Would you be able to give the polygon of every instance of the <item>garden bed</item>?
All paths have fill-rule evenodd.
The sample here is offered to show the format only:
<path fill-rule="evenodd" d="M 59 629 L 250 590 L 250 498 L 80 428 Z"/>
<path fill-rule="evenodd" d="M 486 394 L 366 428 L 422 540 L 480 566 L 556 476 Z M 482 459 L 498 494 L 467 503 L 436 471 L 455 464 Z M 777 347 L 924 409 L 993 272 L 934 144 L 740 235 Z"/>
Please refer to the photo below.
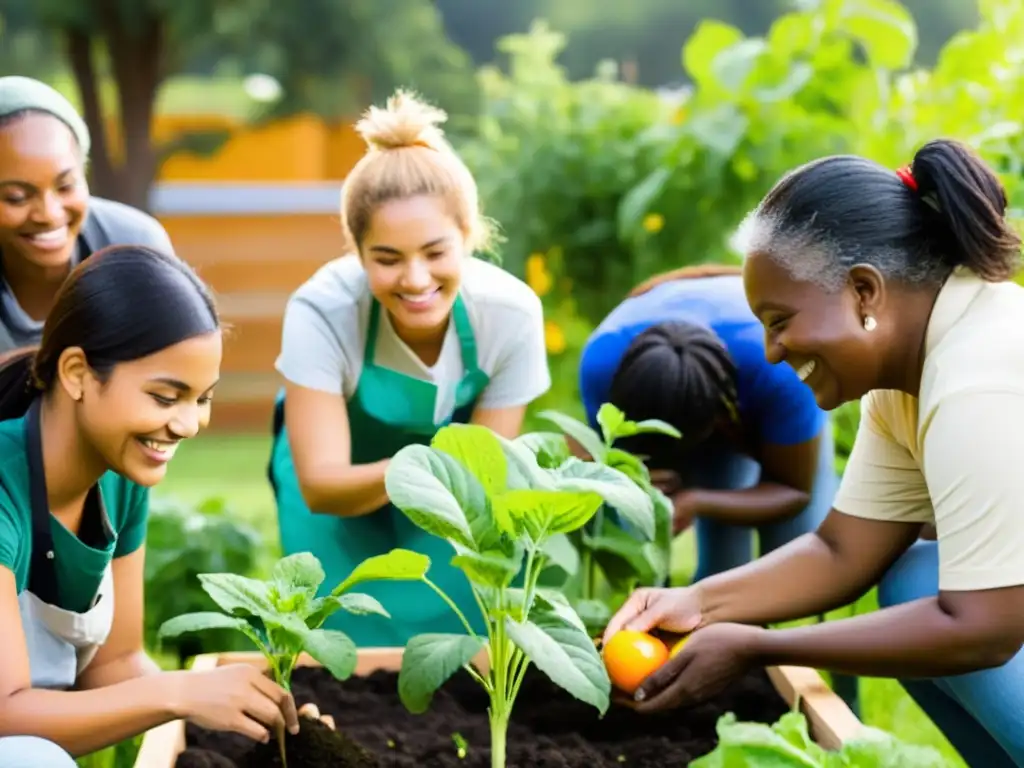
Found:
<path fill-rule="evenodd" d="M 683 765 L 714 748 L 716 720 L 731 710 L 742 720 L 773 722 L 797 700 L 810 725 L 812 737 L 825 748 L 836 748 L 859 729 L 860 722 L 814 670 L 796 667 L 779 667 L 752 673 L 712 701 L 681 713 L 644 717 L 615 705 L 602 720 L 590 706 L 578 702 L 534 670 L 526 677 L 511 718 L 507 755 L 509 768 L 575 768 L 579 766 L 629 766 L 647 768 Z M 487 696 L 466 673 L 456 674 L 437 694 L 429 712 L 413 716 L 403 706 L 397 694 L 397 672 L 401 665 L 402 649 L 361 649 L 355 676 L 341 683 L 304 655 L 291 683 L 298 706 L 314 701 L 323 713 L 333 715 L 339 730 L 374 757 L 366 766 L 441 768 L 483 768 L 489 766 Z M 245 768 L 255 764 L 250 757 L 255 743 L 238 735 L 211 732 L 177 720 L 147 732 L 134 768 Z M 198 656 L 192 668 L 210 668 L 221 664 L 242 662 L 264 667 L 264 657 L 256 652 Z M 276 751 L 273 743 L 261 749 L 271 758 Z M 306 768 L 306 764 L 291 764 L 288 768 Z M 259 768 L 272 764 L 259 761 Z M 317 726 L 302 726 L 312 732 Z M 487 663 L 483 655 L 477 665 Z"/>

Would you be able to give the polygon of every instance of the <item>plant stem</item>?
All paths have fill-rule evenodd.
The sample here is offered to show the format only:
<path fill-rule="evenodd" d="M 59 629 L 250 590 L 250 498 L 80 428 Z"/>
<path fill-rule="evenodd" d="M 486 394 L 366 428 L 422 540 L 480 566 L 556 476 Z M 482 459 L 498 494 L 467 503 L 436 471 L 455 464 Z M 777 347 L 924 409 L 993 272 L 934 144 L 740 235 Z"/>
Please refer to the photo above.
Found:
<path fill-rule="evenodd" d="M 455 613 L 471 636 L 477 637 L 477 633 L 475 632 L 463 613 L 453 601 L 436 585 L 428 577 L 422 576 L 423 580 L 452 610 Z"/>
<path fill-rule="evenodd" d="M 507 715 L 503 712 L 497 714 L 492 712 L 490 719 L 491 741 L 491 768 L 505 768 L 506 762 L 506 742 L 508 719 Z"/>

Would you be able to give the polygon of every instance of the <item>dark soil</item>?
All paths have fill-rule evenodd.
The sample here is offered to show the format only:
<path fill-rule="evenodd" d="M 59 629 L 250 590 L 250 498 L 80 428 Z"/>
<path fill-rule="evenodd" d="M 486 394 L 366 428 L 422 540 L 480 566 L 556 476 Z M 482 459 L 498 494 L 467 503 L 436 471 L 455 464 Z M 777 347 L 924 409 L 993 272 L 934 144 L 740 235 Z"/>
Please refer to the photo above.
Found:
<path fill-rule="evenodd" d="M 293 673 L 292 688 L 298 706 L 314 701 L 323 714 L 331 714 L 345 739 L 317 723 L 303 721 L 301 734 L 288 740 L 288 768 L 490 768 L 490 739 L 486 693 L 464 671 L 457 674 L 436 694 L 427 714 L 411 715 L 397 697 L 397 674 L 384 672 L 339 683 L 321 668 L 299 668 Z M 763 671 L 753 671 L 713 700 L 699 706 L 657 715 L 642 715 L 613 704 L 602 720 L 595 709 L 573 698 L 531 667 L 519 692 L 507 736 L 507 768 L 582 768 L 586 767 L 677 768 L 713 750 L 716 744 L 715 724 L 721 715 L 732 710 L 740 720 L 773 723 L 789 709 Z M 261 746 L 242 736 L 208 731 L 189 725 L 186 734 L 187 749 L 176 762 L 176 768 L 276 768 L 280 765 L 276 741 Z M 459 758 L 457 740 L 465 742 L 465 757 Z M 328 738 L 341 746 L 328 747 Z M 372 758 L 348 740 L 370 752 Z"/>

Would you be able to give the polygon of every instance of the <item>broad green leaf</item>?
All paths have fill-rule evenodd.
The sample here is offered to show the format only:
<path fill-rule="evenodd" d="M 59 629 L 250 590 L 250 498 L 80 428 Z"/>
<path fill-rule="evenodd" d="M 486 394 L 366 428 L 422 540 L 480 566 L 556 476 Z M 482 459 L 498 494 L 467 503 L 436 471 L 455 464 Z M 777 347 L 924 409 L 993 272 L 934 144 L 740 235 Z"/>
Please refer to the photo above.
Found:
<path fill-rule="evenodd" d="M 645 216 L 660 197 L 672 176 L 672 168 L 665 166 L 659 166 L 625 194 L 619 204 L 617 215 L 618 233 L 625 239 L 633 239 L 642 229 L 642 222 Z M 592 448 L 577 437 L 573 435 L 595 460 L 601 461 L 601 449 L 597 449 L 597 444 Z M 577 422 L 582 428 L 590 430 L 584 425 Z M 594 432 L 594 439 L 600 439 Z M 561 428 L 565 429 L 564 425 L 558 424 Z"/>
<path fill-rule="evenodd" d="M 612 617 L 613 613 L 607 604 L 597 599 L 582 599 L 575 602 L 573 607 L 586 629 L 588 635 L 597 635 L 605 628 Z"/>
<path fill-rule="evenodd" d="M 473 475 L 456 460 L 447 454 L 422 445 L 412 445 L 403 448 L 393 457 L 385 474 L 385 487 L 391 502 L 416 525 L 425 531 L 441 538 L 457 541 L 467 547 L 476 547 L 466 510 L 472 508 L 479 510 L 486 507 L 487 501 L 483 488 Z"/>
<path fill-rule="evenodd" d="M 324 581 L 324 567 L 310 552 L 299 552 L 277 560 L 270 571 L 270 583 L 276 593 L 275 603 L 282 610 L 294 610 L 303 611 L 316 594 L 316 590 Z"/>
<path fill-rule="evenodd" d="M 716 727 L 719 743 L 713 751 L 690 763 L 691 768 L 722 768 L 733 765 L 768 765 L 779 768 L 824 768 L 823 762 L 813 755 L 809 754 L 790 743 L 767 724 L 737 721 L 733 712 L 720 717 Z"/>
<path fill-rule="evenodd" d="M 768 45 L 764 40 L 756 38 L 748 38 L 737 42 L 718 53 L 712 62 L 712 69 L 715 79 L 731 92 L 740 93 L 759 60 L 768 51 Z"/>
<path fill-rule="evenodd" d="M 735 27 L 714 19 L 703 19 L 683 47 L 682 56 L 683 66 L 700 89 L 717 90 L 718 84 L 714 68 L 715 59 L 721 52 L 738 43 L 744 39 L 743 33 Z"/>
<path fill-rule="evenodd" d="M 613 582 L 620 582 L 632 575 L 640 584 L 652 584 L 655 574 L 652 564 L 647 561 L 643 542 L 632 537 L 623 530 L 612 525 L 606 525 L 602 534 L 597 536 L 585 536 L 585 545 L 592 550 L 602 569 L 606 572 Z"/>
<path fill-rule="evenodd" d="M 314 629 L 307 631 L 303 637 L 303 648 L 312 657 L 323 665 L 336 679 L 345 680 L 354 672 L 357 660 L 357 650 L 355 644 L 345 633 L 333 630 Z"/>
<path fill-rule="evenodd" d="M 686 131 L 696 139 L 702 146 L 723 158 L 731 157 L 740 145 L 750 126 L 750 119 L 735 104 L 722 103 L 696 113 L 685 125 Z"/>
<path fill-rule="evenodd" d="M 612 444 L 616 438 L 620 436 L 620 430 L 628 423 L 624 413 L 611 403 L 607 402 L 601 405 L 597 413 L 597 420 L 602 430 L 604 437 L 604 442 L 608 445 Z"/>
<path fill-rule="evenodd" d="M 516 438 L 514 442 L 527 448 L 536 458 L 539 466 L 546 469 L 555 469 L 571 456 L 568 444 L 563 434 L 552 432 L 534 432 L 524 434 Z"/>
<path fill-rule="evenodd" d="M 509 490 L 554 490 L 554 485 L 548 471 L 539 465 L 538 458 L 526 444 L 518 440 L 513 441 L 498 436 L 508 463 L 507 486 Z M 505 522 L 496 518 L 496 522 L 501 526 Z M 512 533 L 511 529 L 505 528 L 505 532 Z M 497 517 L 497 510 L 492 510 Z"/>
<path fill-rule="evenodd" d="M 420 714 L 427 711 L 434 694 L 452 675 L 465 665 L 470 663 L 477 654 L 486 647 L 486 639 L 467 635 L 445 634 L 421 634 L 410 639 L 403 654 L 398 683 L 398 690 L 401 701 L 412 714 Z"/>
<path fill-rule="evenodd" d="M 650 482 L 650 474 L 643 462 L 637 456 L 617 448 L 613 448 L 608 451 L 606 462 L 608 466 L 621 472 L 626 475 L 636 484 L 643 486 Z"/>
<path fill-rule="evenodd" d="M 355 615 L 363 615 L 376 614 L 390 619 L 390 615 L 377 599 L 365 593 L 347 593 L 339 596 L 329 595 L 314 601 L 310 615 L 306 620 L 307 626 L 313 629 L 320 627 L 329 616 L 338 610 L 344 610 Z"/>
<path fill-rule="evenodd" d="M 569 533 L 585 525 L 601 506 L 602 500 L 598 494 L 587 490 L 554 491 L 510 491 L 495 498 L 495 506 L 501 510 L 501 514 L 511 520 L 517 531 L 524 533 L 535 543 L 540 543 L 549 536 L 560 533 Z"/>
<path fill-rule="evenodd" d="M 479 553 L 457 544 L 452 544 L 457 553 L 451 560 L 452 565 L 461 569 L 469 580 L 478 585 L 499 589 L 508 586 L 519 572 L 522 564 L 523 551 L 521 547 L 513 547 L 511 557 L 500 550 L 489 550 Z"/>
<path fill-rule="evenodd" d="M 553 614 L 543 614 L 537 618 L 520 624 L 507 618 L 505 624 L 509 637 L 516 646 L 520 648 L 535 665 L 555 683 L 578 699 L 594 706 L 603 715 L 608 709 L 610 694 L 610 682 L 606 669 L 591 637 L 583 630 L 558 618 Z"/>
<path fill-rule="evenodd" d="M 548 559 L 549 565 L 558 567 L 570 577 L 575 576 L 579 570 L 580 562 L 580 556 L 578 551 L 566 534 L 557 534 L 548 538 L 542 545 L 542 552 Z"/>
<path fill-rule="evenodd" d="M 839 756 L 846 761 L 843 765 L 856 766 L 870 766 L 870 768 L 942 768 L 948 764 L 945 759 L 933 748 L 904 743 L 892 734 L 873 727 L 864 727 L 851 738 L 845 741 L 839 751 Z"/>
<path fill-rule="evenodd" d="M 656 419 L 647 419 L 639 422 L 635 422 L 635 429 L 633 434 L 644 434 L 653 433 L 662 434 L 680 439 L 683 436 L 679 430 L 670 424 L 662 420 Z"/>
<path fill-rule="evenodd" d="M 654 512 L 652 500 L 646 491 L 621 472 L 605 465 L 571 459 L 558 469 L 552 472 L 558 490 L 587 491 L 596 493 L 647 540 L 652 540 L 655 535 Z"/>
<path fill-rule="evenodd" d="M 262 581 L 231 573 L 204 573 L 197 576 L 204 590 L 224 611 L 235 616 L 251 615 L 256 616 L 274 615 L 277 611 L 271 602 L 267 585 Z"/>
<path fill-rule="evenodd" d="M 581 421 L 556 411 L 550 410 L 545 410 L 536 415 L 553 423 L 567 435 L 574 440 L 596 461 L 604 461 L 605 446 L 599 435 L 592 429 Z"/>
<path fill-rule="evenodd" d="M 567 598 L 561 592 L 551 589 L 538 589 L 536 594 L 538 599 L 531 614 L 531 618 L 543 617 L 550 613 L 554 615 L 558 620 L 584 631 L 584 624 Z"/>
<path fill-rule="evenodd" d="M 422 580 L 428 571 L 431 563 L 426 555 L 406 549 L 394 549 L 386 554 L 368 558 L 358 565 L 347 578 L 332 591 L 332 596 L 338 596 L 357 584 L 365 582 L 387 580 L 410 581 Z"/>
<path fill-rule="evenodd" d="M 870 63 L 874 66 L 892 70 L 904 69 L 911 64 L 918 43 L 916 27 L 912 15 L 898 0 L 843 0 L 838 4 L 841 27 L 860 42 Z"/>
<path fill-rule="evenodd" d="M 161 638 L 178 636 L 182 634 L 217 629 L 234 629 L 243 633 L 261 647 L 261 642 L 250 624 L 244 619 L 230 616 L 215 612 L 196 612 L 178 616 L 168 620 L 161 625 L 158 633 Z"/>
<path fill-rule="evenodd" d="M 485 427 L 477 425 L 453 424 L 440 429 L 431 442 L 431 447 L 445 452 L 457 460 L 479 481 L 485 493 L 490 495 L 502 492 L 506 489 L 507 473 L 507 462 L 500 444 L 492 431 Z"/>

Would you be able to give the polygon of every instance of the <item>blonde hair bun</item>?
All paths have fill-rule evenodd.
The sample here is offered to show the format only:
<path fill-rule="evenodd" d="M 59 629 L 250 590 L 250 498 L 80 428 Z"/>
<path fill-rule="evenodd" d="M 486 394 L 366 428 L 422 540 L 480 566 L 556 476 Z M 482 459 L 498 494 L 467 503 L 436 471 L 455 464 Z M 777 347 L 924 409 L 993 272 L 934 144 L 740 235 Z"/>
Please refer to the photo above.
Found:
<path fill-rule="evenodd" d="M 384 108 L 371 106 L 357 123 L 355 127 L 371 149 L 388 150 L 419 146 L 440 150 L 449 148 L 440 127 L 447 119 L 447 113 L 443 110 L 428 104 L 409 91 L 400 89 L 388 99 Z"/>

